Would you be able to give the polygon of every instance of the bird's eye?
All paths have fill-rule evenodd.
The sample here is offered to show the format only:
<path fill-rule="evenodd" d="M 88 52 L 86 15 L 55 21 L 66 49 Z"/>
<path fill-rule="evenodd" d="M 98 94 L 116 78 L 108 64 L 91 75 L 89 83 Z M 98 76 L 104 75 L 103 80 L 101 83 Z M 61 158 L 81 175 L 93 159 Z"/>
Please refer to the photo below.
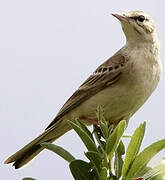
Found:
<path fill-rule="evenodd" d="M 145 20 L 145 16 L 141 15 L 138 17 L 137 16 L 137 20 L 141 22 L 143 22 Z"/>

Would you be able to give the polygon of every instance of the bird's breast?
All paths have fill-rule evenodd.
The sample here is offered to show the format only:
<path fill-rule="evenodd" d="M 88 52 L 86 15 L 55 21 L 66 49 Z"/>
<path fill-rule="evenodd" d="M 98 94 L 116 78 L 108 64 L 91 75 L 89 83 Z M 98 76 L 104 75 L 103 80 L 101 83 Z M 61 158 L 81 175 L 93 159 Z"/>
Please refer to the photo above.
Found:
<path fill-rule="evenodd" d="M 157 86 L 160 79 L 161 73 L 161 65 L 159 57 L 151 52 L 146 50 L 147 51 L 142 51 L 138 52 L 138 50 L 136 53 L 132 54 L 132 57 L 130 57 L 130 64 L 129 73 L 126 74 L 130 77 L 126 77 L 127 78 L 131 77 L 130 78 L 130 83 L 134 84 L 135 88 L 142 93 L 142 95 L 146 96 L 146 98 L 151 95 L 151 94 L 155 89 Z"/>

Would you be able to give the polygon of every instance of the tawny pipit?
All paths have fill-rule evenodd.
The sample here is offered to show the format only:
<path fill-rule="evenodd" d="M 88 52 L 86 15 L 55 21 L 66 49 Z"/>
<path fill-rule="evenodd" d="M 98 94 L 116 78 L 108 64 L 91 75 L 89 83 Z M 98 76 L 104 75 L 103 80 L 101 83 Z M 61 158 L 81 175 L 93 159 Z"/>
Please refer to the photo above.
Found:
<path fill-rule="evenodd" d="M 141 11 L 130 11 L 125 13 L 121 16 L 117 14 L 111 14 L 114 16 L 120 21 L 124 33 L 126 37 L 126 45 L 105 62 L 97 68 L 94 72 L 78 89 L 68 100 L 54 119 L 42 134 L 6 160 L 5 163 L 14 163 L 15 168 L 19 168 L 26 164 L 44 149 L 40 144 L 44 142 L 52 142 L 71 129 L 67 120 L 73 121 L 78 118 L 89 124 L 95 123 L 97 121 L 95 112 L 98 105 L 100 105 L 104 108 L 105 114 L 105 119 L 115 124 L 124 119 L 128 121 L 131 116 L 142 106 L 156 88 L 160 78 L 161 72 L 161 64 L 159 54 L 159 43 L 157 37 L 155 26 L 150 16 Z"/>

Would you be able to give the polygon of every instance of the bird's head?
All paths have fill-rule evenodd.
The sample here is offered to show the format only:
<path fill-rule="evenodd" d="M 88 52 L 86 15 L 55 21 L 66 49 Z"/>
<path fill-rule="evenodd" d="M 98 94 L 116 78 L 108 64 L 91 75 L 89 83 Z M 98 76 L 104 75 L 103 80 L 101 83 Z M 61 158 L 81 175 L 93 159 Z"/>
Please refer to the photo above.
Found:
<path fill-rule="evenodd" d="M 115 17 L 121 22 L 122 28 L 125 34 L 127 41 L 134 41 L 138 42 L 138 41 L 142 42 L 146 41 L 147 42 L 154 42 L 156 39 L 156 32 L 154 23 L 151 17 L 147 14 L 142 11 L 130 11 L 123 13 L 123 15 L 122 16 L 118 14 L 111 14 Z"/>

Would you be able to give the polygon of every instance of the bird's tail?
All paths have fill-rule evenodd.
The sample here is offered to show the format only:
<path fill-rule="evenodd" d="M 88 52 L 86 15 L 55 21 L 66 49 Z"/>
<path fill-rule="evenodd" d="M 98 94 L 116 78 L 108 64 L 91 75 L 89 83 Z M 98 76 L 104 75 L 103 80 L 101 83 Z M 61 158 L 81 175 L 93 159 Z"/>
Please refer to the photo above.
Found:
<path fill-rule="evenodd" d="M 56 124 L 44 131 L 44 133 L 39 136 L 32 141 L 26 145 L 21 149 L 11 156 L 5 161 L 5 164 L 12 163 L 15 168 L 16 169 L 17 169 L 23 166 L 33 159 L 36 156 L 44 149 L 40 144 L 44 142 L 52 142 L 54 141 L 61 136 L 71 129 L 71 128 L 67 121 L 65 120 L 59 120 Z"/>

